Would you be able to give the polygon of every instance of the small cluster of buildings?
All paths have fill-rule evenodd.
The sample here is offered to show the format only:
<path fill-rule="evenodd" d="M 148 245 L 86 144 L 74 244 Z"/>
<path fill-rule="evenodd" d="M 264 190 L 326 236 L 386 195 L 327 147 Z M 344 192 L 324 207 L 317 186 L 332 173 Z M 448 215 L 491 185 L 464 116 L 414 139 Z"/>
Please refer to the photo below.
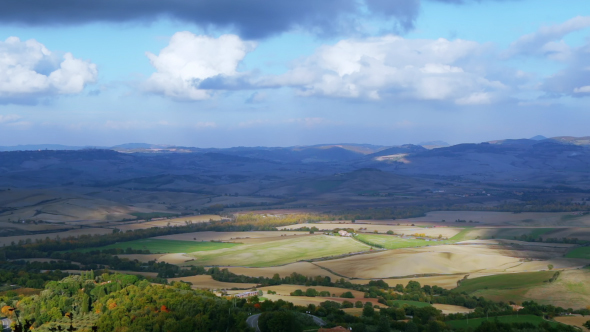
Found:
<path fill-rule="evenodd" d="M 344 230 L 340 230 L 339 232 L 338 230 L 338 234 L 343 237 L 352 237 L 352 234 Z"/>
<path fill-rule="evenodd" d="M 241 293 L 237 294 L 232 295 L 237 298 L 246 298 L 256 296 L 258 295 L 258 291 L 250 291 Z"/>

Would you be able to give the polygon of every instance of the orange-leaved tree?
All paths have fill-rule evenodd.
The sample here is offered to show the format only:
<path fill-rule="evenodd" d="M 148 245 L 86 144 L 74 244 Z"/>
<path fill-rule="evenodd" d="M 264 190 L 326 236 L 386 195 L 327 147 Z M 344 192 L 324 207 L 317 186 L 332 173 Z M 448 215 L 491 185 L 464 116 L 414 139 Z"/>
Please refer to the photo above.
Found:
<path fill-rule="evenodd" d="M 13 314 L 14 310 L 15 309 L 9 306 L 3 306 L 0 311 L 1 312 L 3 316 L 11 316 Z"/>

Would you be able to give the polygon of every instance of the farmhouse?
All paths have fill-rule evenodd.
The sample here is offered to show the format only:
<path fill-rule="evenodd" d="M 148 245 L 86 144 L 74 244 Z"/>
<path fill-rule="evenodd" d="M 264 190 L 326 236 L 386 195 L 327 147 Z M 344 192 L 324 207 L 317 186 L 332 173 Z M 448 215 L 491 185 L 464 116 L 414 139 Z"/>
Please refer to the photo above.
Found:
<path fill-rule="evenodd" d="M 250 292 L 245 292 L 233 295 L 235 296 L 233 297 L 240 298 L 246 298 L 259 295 L 258 294 L 258 291 L 248 291 Z"/>
<path fill-rule="evenodd" d="M 351 237 L 352 235 L 352 234 L 344 230 L 340 230 L 338 233 L 340 236 L 345 237 Z"/>

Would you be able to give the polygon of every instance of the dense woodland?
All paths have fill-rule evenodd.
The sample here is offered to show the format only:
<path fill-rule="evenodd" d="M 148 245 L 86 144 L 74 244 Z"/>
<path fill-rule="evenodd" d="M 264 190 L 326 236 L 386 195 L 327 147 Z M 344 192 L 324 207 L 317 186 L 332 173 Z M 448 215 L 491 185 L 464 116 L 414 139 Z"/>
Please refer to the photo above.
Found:
<path fill-rule="evenodd" d="M 206 291 L 192 290 L 188 284 L 177 282 L 169 286 L 153 284 L 141 277 L 121 274 L 105 274 L 97 275 L 91 271 L 78 275 L 66 277 L 58 281 L 49 281 L 40 295 L 26 296 L 0 296 L 0 305 L 14 321 L 34 328 L 39 331 L 47 331 L 58 326 L 66 327 L 70 324 L 81 332 L 94 330 L 103 332 L 120 331 L 247 331 L 246 318 L 252 314 L 262 313 L 259 323 L 262 331 L 299 331 L 311 323 L 301 313 L 308 312 L 322 318 L 331 326 L 338 325 L 352 327 L 353 331 L 450 331 L 447 321 L 467 318 L 463 314 L 445 315 L 433 307 L 401 306 L 391 300 L 400 298 L 422 301 L 431 301 L 436 298 L 463 298 L 466 306 L 475 307 L 475 312 L 469 314 L 469 318 L 502 316 L 515 314 L 508 305 L 474 298 L 470 299 L 465 295 L 451 293 L 438 287 L 421 286 L 418 282 L 410 282 L 407 287 L 399 285 L 393 288 L 381 281 L 365 286 L 368 291 L 366 296 L 375 296 L 390 308 L 374 306 L 369 302 L 360 305 L 363 309 L 362 317 L 357 317 L 346 314 L 339 303 L 330 301 L 305 307 L 297 306 L 281 300 L 274 302 L 267 300 L 261 302 L 256 296 L 246 299 L 225 299 Z M 530 324 L 502 324 L 492 319 L 473 331 L 575 331 L 573 327 L 561 326 L 553 328 L 549 325 L 534 326 Z M 539 305 L 533 302 L 525 302 L 520 314 L 529 314 L 548 317 L 568 309 Z"/>
<path fill-rule="evenodd" d="M 311 322 L 302 314 L 307 311 L 322 318 L 332 326 L 352 327 L 354 331 L 450 331 L 447 321 L 471 318 L 505 316 L 514 314 L 508 303 L 499 303 L 412 281 L 407 285 L 389 285 L 382 281 L 372 281 L 367 285 L 353 284 L 343 279 L 332 280 L 328 277 L 309 277 L 294 273 L 287 276 L 276 275 L 271 278 L 259 278 L 233 274 L 226 269 L 197 267 L 182 269 L 175 265 L 154 261 L 146 263 L 117 257 L 123 253 L 148 253 L 142 250 L 98 249 L 82 253 L 75 250 L 164 235 L 201 231 L 275 230 L 279 226 L 327 219 L 328 215 L 306 215 L 277 216 L 256 214 L 243 214 L 226 221 L 217 221 L 173 227 L 156 228 L 97 236 L 86 236 L 57 240 L 50 239 L 24 242 L 0 249 L 0 283 L 44 290 L 39 295 L 20 296 L 13 292 L 0 296 L 0 307 L 16 309 L 12 313 L 14 320 L 30 325 L 40 331 L 48 331 L 52 327 L 73 325 L 80 331 L 235 331 L 247 331 L 246 318 L 251 314 L 261 313 L 260 326 L 263 331 L 299 331 Z M 377 299 L 381 306 L 348 302 L 343 304 L 327 301 L 317 306 L 299 307 L 283 301 L 259 301 L 257 297 L 234 301 L 218 297 L 209 292 L 192 290 L 187 282 L 167 285 L 166 278 L 204 274 L 211 275 L 213 279 L 226 282 L 253 283 L 263 286 L 286 284 L 300 285 L 305 296 L 318 296 L 319 292 L 309 291 L 315 286 L 331 286 L 364 292 L 366 298 Z M 554 328 L 549 325 L 505 324 L 491 320 L 474 331 L 576 331 L 569 327 Z M 568 312 L 590 315 L 588 309 L 576 310 L 526 302 L 519 314 L 529 314 L 549 318 Z M 473 309 L 474 313 L 445 315 L 431 306 L 418 307 L 399 304 L 399 300 L 458 305 Z M 79 276 L 69 276 L 60 270 L 77 270 L 81 268 L 89 270 L 104 269 L 157 272 L 158 278 L 147 279 L 143 277 L 117 274 L 86 272 Z M 354 306 L 363 307 L 363 315 L 359 317 L 349 315 L 340 309 Z M 25 258 L 48 258 L 56 260 L 49 262 L 30 262 L 19 260 Z M 406 213 L 418 213 L 420 210 L 402 210 Z"/>

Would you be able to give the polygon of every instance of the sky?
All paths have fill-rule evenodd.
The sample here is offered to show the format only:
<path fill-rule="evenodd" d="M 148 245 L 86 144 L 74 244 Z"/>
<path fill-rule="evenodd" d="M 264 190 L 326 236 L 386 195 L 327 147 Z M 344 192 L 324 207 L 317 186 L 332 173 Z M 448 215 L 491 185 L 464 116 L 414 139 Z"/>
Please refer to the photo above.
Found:
<path fill-rule="evenodd" d="M 518 0 L 176 0 L 23 0 L 6 2 L 0 12 L 0 145 L 59 144 L 82 146 L 107 146 L 135 142 L 201 147 L 282 146 L 341 143 L 361 143 L 393 145 L 440 140 L 453 144 L 535 136 L 590 136 L 590 0 Z"/>

